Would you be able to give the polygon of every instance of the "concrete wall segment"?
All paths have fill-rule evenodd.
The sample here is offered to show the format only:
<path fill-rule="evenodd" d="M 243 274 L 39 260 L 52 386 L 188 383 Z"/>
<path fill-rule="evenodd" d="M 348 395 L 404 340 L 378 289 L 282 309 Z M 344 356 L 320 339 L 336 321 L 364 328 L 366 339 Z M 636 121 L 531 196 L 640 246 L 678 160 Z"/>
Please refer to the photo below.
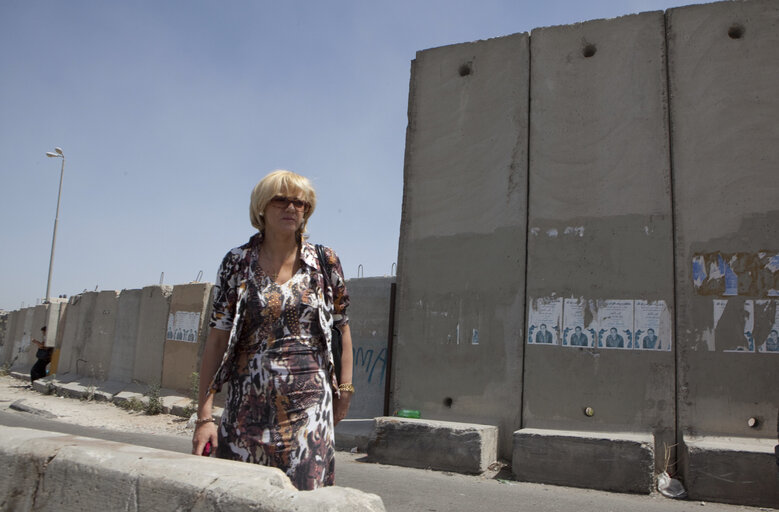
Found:
<path fill-rule="evenodd" d="M 142 289 L 136 289 L 130 290 L 124 289 L 119 294 L 112 352 L 110 365 L 107 372 L 107 378 L 112 381 L 123 382 L 131 382 L 133 375 L 133 365 L 135 361 L 135 353 L 138 336 L 139 317 Z"/>
<path fill-rule="evenodd" d="M 208 319 L 204 313 L 208 310 L 212 287 L 212 283 L 191 283 L 183 285 L 174 285 L 168 316 L 164 348 L 162 378 L 162 387 L 189 392 L 191 385 L 191 373 L 199 371 L 198 348 L 204 344 L 208 328 Z"/>
<path fill-rule="evenodd" d="M 606 432 L 653 432 L 662 454 L 663 444 L 674 445 L 674 361 L 672 351 L 606 350 L 598 346 L 564 347 L 561 342 L 570 298 L 587 305 L 583 322 L 597 325 L 610 301 L 630 303 L 630 321 L 623 328 L 634 335 L 634 304 L 636 300 L 665 305 L 665 325 L 670 339 L 674 298 L 673 281 L 673 234 L 667 113 L 665 31 L 663 12 L 649 13 L 534 30 L 531 35 L 528 256 L 527 273 L 528 329 L 537 328 L 537 301 L 559 302 L 561 310 L 554 323 L 546 321 L 559 338 L 548 346 L 529 343 L 525 351 L 523 427 L 547 429 L 575 429 Z"/>
<path fill-rule="evenodd" d="M 147 384 L 160 384 L 162 380 L 162 371 L 164 351 L 164 345 L 173 287 L 166 285 L 154 285 L 143 288 L 139 313 L 138 339 L 136 345 L 135 359 L 133 367 L 133 380 Z"/>
<path fill-rule="evenodd" d="M 518 426 L 521 394 L 527 163 L 528 35 L 519 34 L 497 39 L 433 49 L 418 53 L 412 65 L 404 179 L 404 197 L 399 247 L 392 410 L 401 408 L 420 409 L 424 418 L 500 425 L 501 451 L 507 458 L 511 450 L 511 432 Z"/>
<path fill-rule="evenodd" d="M 669 82 L 673 148 L 676 268 L 679 391 L 679 434 L 715 435 L 774 438 L 779 392 L 776 383 L 778 353 L 759 352 L 767 333 L 776 325 L 777 298 L 771 292 L 779 274 L 775 268 L 763 268 L 761 255 L 779 256 L 779 209 L 776 202 L 779 192 L 776 170 L 779 165 L 779 87 L 779 2 L 755 0 L 718 3 L 668 10 Z M 750 417 L 758 421 L 749 427 Z"/>

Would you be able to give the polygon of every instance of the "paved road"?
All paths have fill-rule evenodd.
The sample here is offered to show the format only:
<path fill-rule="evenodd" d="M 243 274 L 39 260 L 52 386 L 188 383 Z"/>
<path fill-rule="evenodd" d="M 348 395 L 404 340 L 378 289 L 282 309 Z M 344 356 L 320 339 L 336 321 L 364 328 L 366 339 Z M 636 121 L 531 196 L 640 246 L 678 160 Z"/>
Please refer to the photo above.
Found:
<path fill-rule="evenodd" d="M 337 484 L 381 495 L 388 512 L 421 511 L 425 512 L 516 511 L 605 512 L 609 511 L 650 512 L 683 511 L 714 512 L 757 511 L 761 509 L 729 505 L 668 500 L 659 495 L 643 496 L 603 492 L 590 490 L 514 482 L 503 483 L 499 480 L 368 463 L 364 461 L 364 456 L 337 452 Z M 100 428 L 79 426 L 46 419 L 27 413 L 0 409 L 0 424 L 73 434 L 187 453 L 190 448 L 189 439 L 173 436 L 119 432 Z"/>

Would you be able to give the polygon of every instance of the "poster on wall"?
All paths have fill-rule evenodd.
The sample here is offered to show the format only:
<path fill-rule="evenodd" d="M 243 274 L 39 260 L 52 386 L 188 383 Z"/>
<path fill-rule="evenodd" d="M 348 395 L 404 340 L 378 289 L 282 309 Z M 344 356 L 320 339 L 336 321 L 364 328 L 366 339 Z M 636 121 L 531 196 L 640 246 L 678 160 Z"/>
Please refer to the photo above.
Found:
<path fill-rule="evenodd" d="M 633 336 L 634 300 L 605 300 L 598 302 L 598 347 L 603 348 L 624 349 L 633 348 Z"/>
<path fill-rule="evenodd" d="M 563 302 L 563 298 L 543 298 L 531 300 L 529 305 L 528 326 L 528 344 L 551 345 L 559 345 L 560 329 L 562 316 Z"/>
<path fill-rule="evenodd" d="M 191 312 L 180 311 L 169 314 L 166 339 L 171 340 L 182 341 L 196 343 L 198 340 L 200 316 L 200 312 Z"/>
<path fill-rule="evenodd" d="M 666 302 L 662 300 L 655 301 L 637 300 L 635 302 L 634 324 L 635 328 L 635 339 L 634 348 L 640 350 L 654 350 L 667 351 L 671 350 L 671 317 Z"/>
<path fill-rule="evenodd" d="M 767 334 L 762 341 L 758 339 L 758 352 L 779 354 L 779 301 L 774 300 L 772 301 L 756 301 L 759 305 L 758 309 L 762 309 L 763 314 L 760 318 L 767 318 L 771 324 Z"/>
<path fill-rule="evenodd" d="M 593 341 L 597 334 L 597 327 L 594 316 L 594 301 L 582 298 L 576 299 L 570 298 L 564 300 L 563 311 L 563 328 L 562 345 L 569 347 L 593 347 Z"/>

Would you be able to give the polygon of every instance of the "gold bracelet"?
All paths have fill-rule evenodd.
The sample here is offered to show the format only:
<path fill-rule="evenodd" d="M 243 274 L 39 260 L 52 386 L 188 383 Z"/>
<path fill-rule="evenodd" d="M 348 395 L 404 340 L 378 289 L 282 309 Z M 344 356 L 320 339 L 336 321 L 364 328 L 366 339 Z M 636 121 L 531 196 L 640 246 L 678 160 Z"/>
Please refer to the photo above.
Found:
<path fill-rule="evenodd" d="M 338 390 L 344 392 L 348 392 L 355 393 L 355 388 L 352 383 L 344 383 L 339 385 Z"/>
<path fill-rule="evenodd" d="M 203 418 L 201 419 L 199 418 L 195 420 L 195 426 L 199 426 L 206 423 L 213 422 L 215 423 L 215 419 L 212 417 L 208 417 L 210 418 Z"/>

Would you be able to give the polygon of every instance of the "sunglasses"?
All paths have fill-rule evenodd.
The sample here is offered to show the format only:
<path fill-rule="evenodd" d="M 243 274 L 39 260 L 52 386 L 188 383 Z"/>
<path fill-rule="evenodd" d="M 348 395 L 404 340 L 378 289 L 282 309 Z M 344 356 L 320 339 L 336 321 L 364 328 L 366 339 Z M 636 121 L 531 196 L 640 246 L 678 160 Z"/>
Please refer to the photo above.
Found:
<path fill-rule="evenodd" d="M 295 209 L 300 211 L 304 210 L 308 210 L 310 206 L 307 202 L 297 198 L 293 198 L 282 196 L 275 196 L 269 201 L 272 205 L 278 208 L 286 209 L 290 203 L 295 207 Z"/>

